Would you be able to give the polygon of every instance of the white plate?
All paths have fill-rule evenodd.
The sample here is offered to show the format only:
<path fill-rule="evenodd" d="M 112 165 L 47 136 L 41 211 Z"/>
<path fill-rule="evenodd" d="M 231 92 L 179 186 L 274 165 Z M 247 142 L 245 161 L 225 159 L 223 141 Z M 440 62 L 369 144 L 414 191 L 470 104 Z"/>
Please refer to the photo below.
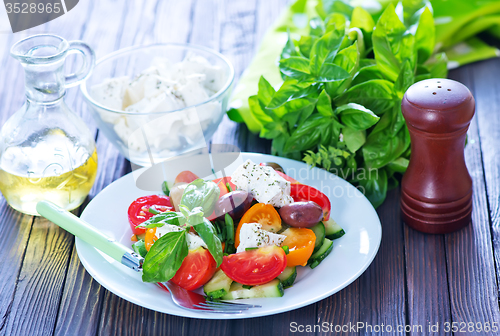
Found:
<path fill-rule="evenodd" d="M 126 300 L 149 309 L 169 314 L 186 317 L 212 319 L 225 319 L 248 318 L 276 314 L 299 308 L 316 302 L 338 292 L 350 284 L 364 272 L 375 257 L 381 241 L 381 224 L 376 212 L 367 199 L 353 186 L 337 176 L 316 168 L 310 169 L 305 163 L 268 155 L 249 153 L 242 153 L 241 160 L 250 159 L 255 162 L 275 162 L 281 165 L 289 175 L 324 192 L 330 199 L 332 206 L 331 216 L 347 233 L 341 238 L 334 241 L 333 251 L 319 266 L 312 270 L 308 267 L 301 267 L 295 284 L 290 288 L 286 289 L 284 297 L 241 300 L 261 305 L 263 308 L 255 308 L 241 314 L 231 315 L 192 312 L 175 306 L 167 293 L 153 284 L 141 282 L 141 274 L 129 269 L 105 255 L 80 239 L 76 239 L 76 247 L 80 260 L 92 277 L 108 290 Z M 131 245 L 130 237 L 132 233 L 127 220 L 127 210 L 130 203 L 139 197 L 154 193 L 137 188 L 134 178 L 137 171 L 121 178 L 104 189 L 87 205 L 81 217 L 106 234 L 127 246 Z M 168 180 L 173 180 L 179 171 L 189 169 L 196 173 L 198 165 L 190 167 L 174 167 L 166 174 Z M 237 162 L 225 170 L 226 174 L 231 174 L 237 166 Z M 163 180 L 164 176 L 159 176 L 158 181 Z"/>

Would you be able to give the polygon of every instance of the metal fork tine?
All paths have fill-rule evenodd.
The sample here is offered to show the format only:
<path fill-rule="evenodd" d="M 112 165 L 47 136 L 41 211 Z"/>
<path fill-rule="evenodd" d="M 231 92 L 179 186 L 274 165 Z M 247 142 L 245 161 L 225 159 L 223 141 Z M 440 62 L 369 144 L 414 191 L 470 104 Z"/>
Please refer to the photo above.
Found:
<path fill-rule="evenodd" d="M 206 302 L 211 303 L 218 303 L 228 305 L 238 306 L 252 308 L 260 308 L 263 306 L 258 305 L 254 305 L 248 304 L 231 302 L 227 301 L 211 301 L 207 300 Z"/>
<path fill-rule="evenodd" d="M 211 301 L 206 299 L 206 297 L 194 292 L 188 291 L 170 282 L 163 283 L 158 283 L 158 286 L 169 291 L 172 299 L 175 304 L 185 309 L 194 310 L 200 312 L 232 314 L 239 314 L 251 308 L 257 308 L 262 306 L 222 301 Z"/>
<path fill-rule="evenodd" d="M 215 311 L 227 313 L 240 313 L 247 310 L 248 309 L 237 309 L 229 308 L 225 309 L 220 307 L 212 307 L 205 305 L 202 303 L 198 304 L 192 306 L 196 308 L 200 308 L 204 311 L 208 311 L 213 312 Z"/>
<path fill-rule="evenodd" d="M 198 303 L 198 304 L 194 306 L 199 307 L 212 309 L 229 310 L 247 310 L 250 308 L 246 307 L 235 307 L 223 305 L 215 305 L 207 303 Z"/>

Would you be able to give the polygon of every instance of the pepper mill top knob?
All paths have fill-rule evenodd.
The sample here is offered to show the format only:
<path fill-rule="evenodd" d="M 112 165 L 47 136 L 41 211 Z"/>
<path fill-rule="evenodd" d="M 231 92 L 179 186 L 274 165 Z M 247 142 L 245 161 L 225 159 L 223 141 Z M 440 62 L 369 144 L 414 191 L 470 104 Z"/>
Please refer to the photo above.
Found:
<path fill-rule="evenodd" d="M 474 99 L 470 91 L 465 85 L 453 80 L 436 78 L 424 80 L 413 84 L 406 92 L 402 102 L 403 114 L 407 122 L 417 129 L 425 132 L 436 133 L 449 133 L 457 131 L 468 126 L 474 114 Z"/>
<path fill-rule="evenodd" d="M 402 102 L 402 112 L 407 124 L 411 139 L 411 156 L 409 165 L 402 182 L 401 208 L 403 220 L 410 226 L 417 230 L 429 233 L 445 233 L 455 231 L 465 226 L 470 222 L 472 209 L 472 181 L 465 164 L 464 149 L 467 129 L 474 114 L 475 106 L 474 98 L 466 86 L 456 81 L 445 79 L 429 79 L 413 84 L 406 92 Z"/>

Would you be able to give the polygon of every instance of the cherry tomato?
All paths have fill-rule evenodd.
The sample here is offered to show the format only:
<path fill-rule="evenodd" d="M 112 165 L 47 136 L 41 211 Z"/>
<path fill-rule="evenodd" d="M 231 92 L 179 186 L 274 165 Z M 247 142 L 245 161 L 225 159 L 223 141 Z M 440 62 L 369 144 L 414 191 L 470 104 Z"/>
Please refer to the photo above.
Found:
<path fill-rule="evenodd" d="M 133 202 L 132 202 L 128 209 L 128 215 L 129 223 L 134 234 L 139 235 L 145 233 L 145 228 L 136 228 L 136 226 L 142 223 L 153 216 L 153 214 L 149 212 L 149 207 L 161 212 L 170 211 L 174 210 L 170 202 L 170 198 L 168 196 L 160 195 L 151 195 L 149 196 L 140 197 Z"/>
<path fill-rule="evenodd" d="M 295 228 L 291 227 L 280 234 L 282 234 L 287 236 L 281 245 L 288 246 L 289 250 L 287 257 L 287 266 L 306 266 L 308 260 L 311 256 L 313 252 L 315 244 L 316 237 L 313 231 L 309 229 L 305 228 Z"/>
<path fill-rule="evenodd" d="M 220 190 L 220 196 L 222 196 L 228 193 L 229 191 L 226 185 L 228 183 L 233 191 L 237 189 L 236 185 L 234 185 L 231 181 L 231 177 L 226 177 L 222 178 L 218 178 L 213 180 L 213 182 L 217 184 Z"/>
<path fill-rule="evenodd" d="M 180 182 L 190 183 L 195 180 L 199 178 L 198 176 L 190 171 L 182 171 L 182 172 L 178 174 L 176 178 L 175 177 L 174 185 Z"/>
<path fill-rule="evenodd" d="M 239 223 L 235 233 L 235 247 L 238 247 L 240 242 L 239 236 L 242 225 L 246 223 L 258 223 L 262 225 L 262 229 L 275 233 L 281 229 L 281 218 L 279 214 L 271 204 L 258 203 L 253 206 L 244 214 Z"/>
<path fill-rule="evenodd" d="M 210 280 L 216 271 L 216 263 L 210 252 L 202 247 L 199 247 L 194 250 L 190 250 L 179 269 L 171 280 L 174 283 L 187 290 L 193 290 L 202 286 Z"/>
<path fill-rule="evenodd" d="M 291 195 L 295 202 L 306 201 L 312 201 L 318 204 L 323 210 L 323 219 L 324 221 L 328 220 L 330 216 L 331 206 L 330 202 L 327 196 L 318 190 L 310 186 L 303 184 L 291 184 Z"/>
<path fill-rule="evenodd" d="M 246 285 L 259 285 L 264 284 L 274 279 L 285 269 L 287 262 L 287 258 L 285 252 L 281 247 L 273 246 L 269 246 L 251 250 L 245 251 L 224 257 L 221 268 L 228 277 L 237 282 Z"/>

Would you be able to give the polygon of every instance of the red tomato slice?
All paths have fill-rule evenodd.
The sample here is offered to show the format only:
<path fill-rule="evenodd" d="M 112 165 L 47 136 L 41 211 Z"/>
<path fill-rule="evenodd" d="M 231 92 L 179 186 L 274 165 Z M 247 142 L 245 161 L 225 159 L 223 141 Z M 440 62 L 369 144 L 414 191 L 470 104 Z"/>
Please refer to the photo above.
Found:
<path fill-rule="evenodd" d="M 226 183 L 229 183 L 230 186 L 233 191 L 237 189 L 236 185 L 234 185 L 231 181 L 231 177 L 226 177 L 222 178 L 218 178 L 213 180 L 213 182 L 217 184 L 220 190 L 220 196 L 222 196 L 228 193 L 229 192 L 227 188 Z"/>
<path fill-rule="evenodd" d="M 327 196 L 318 190 L 310 186 L 303 184 L 291 184 L 291 195 L 295 202 L 304 201 L 313 201 L 319 205 L 323 210 L 324 217 L 323 220 L 328 220 L 330 216 L 331 206 L 330 202 Z"/>
<path fill-rule="evenodd" d="M 187 290 L 193 290 L 202 286 L 210 280 L 216 271 L 216 263 L 210 252 L 202 247 L 200 247 L 194 250 L 190 250 L 179 269 L 171 280 L 174 283 Z"/>
<path fill-rule="evenodd" d="M 190 171 L 181 171 L 183 172 L 179 173 L 175 179 L 174 184 L 182 182 L 189 183 L 199 178 L 198 176 Z"/>
<path fill-rule="evenodd" d="M 154 215 L 147 210 L 151 207 L 158 211 L 162 212 L 169 211 L 173 211 L 173 208 L 170 202 L 170 198 L 168 196 L 160 195 L 151 195 L 149 196 L 140 197 L 133 202 L 131 204 L 128 209 L 128 215 L 129 223 L 134 234 L 139 235 L 145 233 L 145 228 L 136 228 L 136 226 L 142 223 Z"/>
<path fill-rule="evenodd" d="M 272 280 L 282 273 L 287 263 L 285 251 L 280 247 L 274 246 L 269 246 L 229 255 L 224 257 L 221 268 L 228 277 L 237 282 L 246 285 L 260 285 L 268 282 Z"/>

